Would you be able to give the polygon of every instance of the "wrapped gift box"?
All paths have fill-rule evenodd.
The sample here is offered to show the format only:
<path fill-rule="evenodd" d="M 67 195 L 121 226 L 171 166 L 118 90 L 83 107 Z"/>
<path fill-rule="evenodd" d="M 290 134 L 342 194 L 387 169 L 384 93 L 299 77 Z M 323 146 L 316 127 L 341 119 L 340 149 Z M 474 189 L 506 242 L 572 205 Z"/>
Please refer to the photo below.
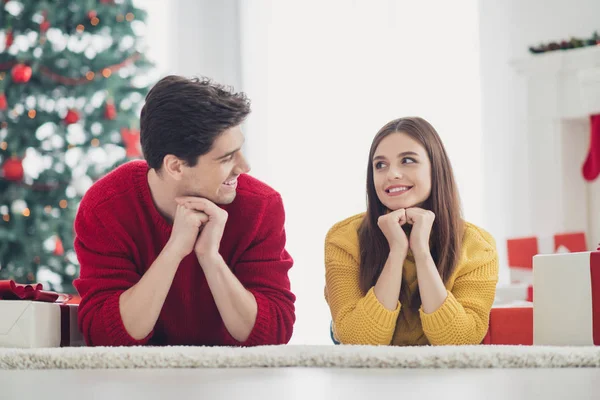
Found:
<path fill-rule="evenodd" d="M 525 283 L 513 283 L 507 284 L 499 283 L 496 288 L 496 293 L 494 301 L 494 307 L 501 306 L 509 306 L 517 302 L 531 302 L 532 296 L 532 285 Z"/>
<path fill-rule="evenodd" d="M 533 265 L 535 294 L 534 301 L 534 345 L 600 345 L 600 249 L 596 251 L 566 254 L 538 255 L 533 258 Z"/>
<path fill-rule="evenodd" d="M 56 293 L 43 291 L 41 285 L 20 285 L 10 281 L 0 281 L 0 347 L 33 348 L 44 347 L 81 346 L 85 345 L 82 334 L 78 330 L 77 320 L 78 304 L 64 304 L 68 297 Z M 62 303 L 56 303 L 57 299 Z"/>
<path fill-rule="evenodd" d="M 482 344 L 499 345 L 533 345 L 533 310 L 531 302 L 515 302 L 504 306 L 496 306 L 492 308 L 490 313 L 489 328 Z"/>
<path fill-rule="evenodd" d="M 587 250 L 585 235 L 583 232 L 563 233 L 552 236 L 515 238 L 507 240 L 507 249 L 508 263 L 510 270 L 511 285 L 527 285 L 527 290 L 522 293 L 526 296 L 518 300 L 533 301 L 533 257 L 538 254 L 550 254 L 580 252 Z M 514 286 L 513 292 L 519 291 L 520 286 Z"/>

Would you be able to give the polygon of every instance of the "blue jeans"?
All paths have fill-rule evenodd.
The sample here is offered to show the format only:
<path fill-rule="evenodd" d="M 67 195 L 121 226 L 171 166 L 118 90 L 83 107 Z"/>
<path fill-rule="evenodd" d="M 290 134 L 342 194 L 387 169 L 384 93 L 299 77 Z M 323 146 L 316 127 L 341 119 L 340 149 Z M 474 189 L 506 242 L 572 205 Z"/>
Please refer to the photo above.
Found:
<path fill-rule="evenodd" d="M 332 322 L 330 324 L 330 335 L 331 339 L 335 345 L 339 345 L 340 343 L 340 342 L 336 340 L 333 333 Z"/>

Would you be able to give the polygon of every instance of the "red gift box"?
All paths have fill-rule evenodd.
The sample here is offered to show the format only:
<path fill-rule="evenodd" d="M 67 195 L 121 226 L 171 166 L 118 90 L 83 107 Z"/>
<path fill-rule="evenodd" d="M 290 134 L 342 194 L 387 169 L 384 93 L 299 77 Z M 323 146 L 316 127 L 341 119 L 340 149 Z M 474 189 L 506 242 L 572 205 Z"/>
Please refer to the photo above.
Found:
<path fill-rule="evenodd" d="M 533 309 L 530 305 L 522 307 L 500 307 L 492 308 L 490 313 L 489 328 L 482 344 L 505 345 L 533 345 Z"/>
<path fill-rule="evenodd" d="M 511 283 L 521 283 L 529 285 L 527 292 L 527 298 L 521 300 L 533 301 L 533 257 L 538 254 L 566 253 L 581 252 L 587 250 L 585 235 L 582 231 L 573 233 L 565 233 L 557 234 L 551 237 L 528 237 L 508 239 L 507 244 L 508 265 L 510 269 Z"/>

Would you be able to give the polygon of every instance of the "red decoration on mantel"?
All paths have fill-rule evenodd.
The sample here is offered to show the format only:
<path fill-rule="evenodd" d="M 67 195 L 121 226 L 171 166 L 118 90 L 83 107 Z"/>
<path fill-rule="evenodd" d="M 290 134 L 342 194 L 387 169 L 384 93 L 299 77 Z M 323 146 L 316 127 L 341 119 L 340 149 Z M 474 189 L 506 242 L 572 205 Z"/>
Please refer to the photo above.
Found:
<path fill-rule="evenodd" d="M 591 130 L 590 146 L 588 154 L 582 168 L 583 177 L 588 181 L 594 181 L 600 174 L 600 114 L 590 116 Z"/>

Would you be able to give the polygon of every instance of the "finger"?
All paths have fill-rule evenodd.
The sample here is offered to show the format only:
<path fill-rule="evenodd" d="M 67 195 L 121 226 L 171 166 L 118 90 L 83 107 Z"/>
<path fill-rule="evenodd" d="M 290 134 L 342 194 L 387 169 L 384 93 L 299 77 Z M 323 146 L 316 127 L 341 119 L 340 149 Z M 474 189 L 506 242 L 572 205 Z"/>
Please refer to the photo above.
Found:
<path fill-rule="evenodd" d="M 210 218 L 208 214 L 204 212 L 196 210 L 196 209 L 191 206 L 187 204 L 185 205 L 180 206 L 181 208 L 186 210 L 191 214 L 189 215 L 199 216 L 199 217 L 203 223 L 204 223 L 208 222 Z"/>
<path fill-rule="evenodd" d="M 198 212 L 199 217 L 201 222 L 203 223 L 207 223 L 209 220 L 209 215 L 203 212 Z"/>
<path fill-rule="evenodd" d="M 209 215 L 212 215 L 220 209 L 213 203 L 208 200 L 201 198 L 195 198 L 191 197 L 186 200 L 180 200 L 176 199 L 177 202 L 181 201 L 180 205 L 181 204 L 185 206 L 186 208 L 204 212 Z"/>
<path fill-rule="evenodd" d="M 195 226 L 199 228 L 203 225 L 203 221 L 200 214 L 199 213 L 195 213 L 194 215 L 193 213 L 193 219 Z"/>

